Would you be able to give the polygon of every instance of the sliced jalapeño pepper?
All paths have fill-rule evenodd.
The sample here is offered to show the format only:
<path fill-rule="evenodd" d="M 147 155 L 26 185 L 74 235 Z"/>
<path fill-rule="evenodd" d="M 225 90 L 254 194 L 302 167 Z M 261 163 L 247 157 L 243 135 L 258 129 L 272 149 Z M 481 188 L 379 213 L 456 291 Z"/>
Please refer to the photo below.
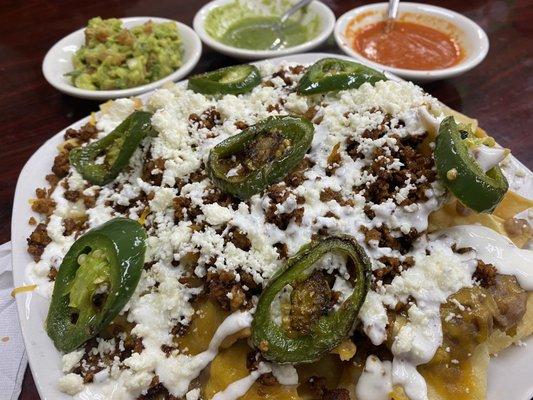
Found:
<path fill-rule="evenodd" d="M 142 111 L 135 111 L 122 122 L 121 124 L 105 137 L 84 147 L 81 147 L 71 150 L 69 156 L 70 162 L 83 177 L 83 178 L 96 185 L 104 185 L 110 182 L 127 166 L 132 155 L 139 145 L 142 140 L 147 136 L 154 135 L 150 120 L 153 114 Z M 104 158 L 100 162 L 96 161 L 100 158 Z"/>
<path fill-rule="evenodd" d="M 382 80 L 387 80 L 386 76 L 382 73 L 373 69 L 358 63 L 334 58 L 325 58 L 320 60 L 311 66 L 300 80 L 297 89 L 297 93 L 301 95 L 310 95 L 335 91 L 357 88 L 366 82 L 373 84 Z"/>
<path fill-rule="evenodd" d="M 287 116 L 277 116 L 268 118 L 221 142 L 210 151 L 207 167 L 208 175 L 215 184 L 224 191 L 244 200 L 261 191 L 270 185 L 281 180 L 287 175 L 300 163 L 311 144 L 314 133 L 313 124 L 307 120 L 299 117 Z"/>
<path fill-rule="evenodd" d="M 230 66 L 213 71 L 193 76 L 188 80 L 188 89 L 198 93 L 214 95 L 215 94 L 242 94 L 250 91 L 261 82 L 261 76 L 258 68 L 252 65 L 246 64 L 244 65 Z"/>
<path fill-rule="evenodd" d="M 46 331 L 59 351 L 68 352 L 72 351 L 97 334 L 109 324 L 123 308 L 132 295 L 139 281 L 144 263 L 146 233 L 143 227 L 135 221 L 124 218 L 116 218 L 85 233 L 73 244 L 65 256 L 58 271 L 46 323 Z"/>
<path fill-rule="evenodd" d="M 448 189 L 466 206 L 478 212 L 492 212 L 502 199 L 508 189 L 508 182 L 498 165 L 484 172 L 474 157 L 469 153 L 468 140 L 472 140 L 472 133 L 461 131 L 452 116 L 448 116 L 441 122 L 436 140 L 434 155 L 438 175 Z"/>
<path fill-rule="evenodd" d="M 305 246 L 294 256 L 287 261 L 286 265 L 273 276 L 261 295 L 258 302 L 252 325 L 251 339 L 254 346 L 259 349 L 264 357 L 271 361 L 279 363 L 307 363 L 315 361 L 335 347 L 350 334 L 357 320 L 359 310 L 365 299 L 369 285 L 371 269 L 370 262 L 365 252 L 357 243 L 353 237 L 347 236 L 331 236 Z M 351 281 L 354 287 L 353 291 L 338 307 L 319 317 L 317 321 L 309 326 L 306 334 L 302 335 L 295 334 L 275 321 L 273 308 L 279 295 L 289 285 L 294 291 L 298 284 L 311 278 L 314 271 L 313 265 L 325 255 L 331 252 L 345 254 L 353 266 Z M 306 295 L 298 294 L 299 298 L 313 298 L 319 290 L 312 290 Z"/>

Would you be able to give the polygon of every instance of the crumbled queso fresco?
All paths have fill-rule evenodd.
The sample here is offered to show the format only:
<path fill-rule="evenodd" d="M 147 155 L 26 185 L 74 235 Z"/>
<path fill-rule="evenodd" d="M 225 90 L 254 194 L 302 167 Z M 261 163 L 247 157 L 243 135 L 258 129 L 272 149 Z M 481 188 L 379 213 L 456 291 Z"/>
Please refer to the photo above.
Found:
<path fill-rule="evenodd" d="M 313 239 L 324 234 L 349 234 L 359 240 L 373 261 L 373 286 L 361 311 L 362 330 L 376 346 L 386 340 L 387 308 L 402 302 L 409 303 L 408 321 L 392 347 L 394 362 L 370 359 L 357 390 L 361 400 L 377 398 L 368 396 L 369 371 L 379 371 L 405 386 L 407 394 L 424 394 L 425 383 L 414 367 L 431 359 L 442 339 L 438 306 L 459 289 L 471 285 L 475 264 L 470 256 L 453 252 L 449 245 L 426 242 L 428 215 L 445 201 L 444 189 L 437 180 L 432 157 L 416 150 L 444 116 L 439 102 L 413 83 L 388 80 L 333 94 L 304 97 L 295 94 L 296 85 L 306 66 L 262 64 L 263 82 L 247 95 L 209 97 L 186 90 L 183 84 L 172 84 L 154 92 L 144 105 L 133 99 L 120 99 L 104 105 L 94 124 L 66 132 L 64 144 L 49 175 L 50 189 L 39 189 L 32 208 L 43 215 L 27 243 L 35 262 L 28 268 L 42 295 L 50 296 L 61 259 L 80 233 L 119 215 L 142 221 L 148 233 L 146 264 L 137 290 L 119 317 L 127 328 L 119 331 L 112 337 L 97 337 L 78 350 L 63 356 L 63 377 L 58 384 L 61 391 L 85 399 L 149 399 L 159 397 L 173 399 L 197 400 L 202 394 L 194 384 L 199 372 L 196 358 L 180 352 L 174 339 L 185 331 L 195 312 L 192 304 L 204 295 L 229 312 L 252 312 L 260 290 L 284 261 Z M 315 133 L 311 148 L 299 166 L 281 182 L 242 202 L 216 188 L 207 177 L 204 167 L 212 146 L 271 115 L 299 114 L 315 123 Z M 109 134 L 128 114 L 141 107 L 153 112 L 152 124 L 159 135 L 145 140 L 133 156 L 128 169 L 105 187 L 91 186 L 68 164 L 67 150 Z M 293 385 L 299 381 L 294 368 L 286 366 L 282 374 L 278 365 L 259 366 Z M 350 293 L 351 288 L 341 265 L 333 288 L 342 297 Z M 336 260 L 323 261 L 323 269 L 333 268 Z M 219 398 L 232 399 L 227 390 Z"/>

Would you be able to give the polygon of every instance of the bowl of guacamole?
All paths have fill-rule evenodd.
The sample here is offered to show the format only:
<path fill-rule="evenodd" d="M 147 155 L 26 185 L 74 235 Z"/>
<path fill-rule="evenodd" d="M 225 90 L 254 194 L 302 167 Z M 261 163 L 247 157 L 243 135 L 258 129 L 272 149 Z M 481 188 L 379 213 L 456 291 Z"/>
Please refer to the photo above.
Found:
<path fill-rule="evenodd" d="M 176 81 L 186 76 L 196 65 L 201 55 L 202 46 L 198 35 L 187 25 L 169 19 L 153 17 L 137 17 L 104 19 L 96 17 L 89 20 L 85 27 L 74 32 L 57 42 L 48 52 L 43 62 L 43 73 L 47 81 L 58 90 L 77 97 L 100 100 L 137 95 L 159 87 L 169 81 Z"/>
<path fill-rule="evenodd" d="M 73 70 L 67 74 L 71 79 L 73 85 L 79 88 L 90 90 L 104 90 L 125 89 L 150 83 L 163 78 L 171 73 L 182 65 L 182 43 L 175 23 L 171 22 L 155 23 L 151 20 L 130 29 L 124 27 L 122 21 L 116 18 L 106 19 L 95 17 L 90 20 L 85 30 L 85 43 L 72 57 Z"/>
<path fill-rule="evenodd" d="M 259 59 L 307 51 L 321 44 L 330 36 L 335 24 L 335 17 L 332 11 L 324 4 L 318 1 L 314 1 L 296 13 L 277 30 L 271 27 L 278 22 L 282 14 L 294 4 L 297 0 L 214 0 L 202 8 L 195 17 L 193 26 L 203 42 L 216 50 L 228 55 L 245 59 Z M 281 43 L 274 51 L 272 44 Z"/>

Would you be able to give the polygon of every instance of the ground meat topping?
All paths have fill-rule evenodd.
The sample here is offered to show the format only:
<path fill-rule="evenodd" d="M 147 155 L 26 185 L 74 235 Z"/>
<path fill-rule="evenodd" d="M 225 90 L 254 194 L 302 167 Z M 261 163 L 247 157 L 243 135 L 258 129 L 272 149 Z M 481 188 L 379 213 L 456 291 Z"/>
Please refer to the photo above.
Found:
<path fill-rule="evenodd" d="M 67 152 L 62 152 L 55 157 L 54 160 L 52 168 L 52 172 L 59 178 L 63 178 L 64 177 L 68 174 L 70 166 L 69 160 Z"/>
<path fill-rule="evenodd" d="M 64 236 L 69 236 L 75 232 L 79 232 L 85 229 L 86 227 L 85 222 L 87 221 L 84 219 L 65 218 L 63 221 L 64 231 Z"/>
<path fill-rule="evenodd" d="M 241 231 L 237 229 L 231 231 L 228 235 L 230 241 L 238 248 L 244 251 L 249 251 L 251 248 L 251 242 L 248 238 L 246 234 Z"/>
<path fill-rule="evenodd" d="M 148 161 L 143 165 L 143 169 L 141 178 L 146 182 L 150 183 L 156 186 L 161 186 L 162 182 L 163 174 L 165 167 L 165 160 L 161 158 L 151 159 L 149 155 L 147 157 Z"/>
<path fill-rule="evenodd" d="M 398 250 L 402 254 L 407 253 L 412 247 L 413 242 L 422 234 L 412 227 L 408 234 L 401 233 L 397 230 L 392 231 L 384 225 L 380 227 L 370 228 L 363 226 L 359 229 L 365 236 L 365 242 L 371 246 L 373 242 L 377 242 L 379 247 L 388 247 L 394 250 Z"/>
<path fill-rule="evenodd" d="M 237 282 L 236 275 L 232 272 L 227 271 L 213 272 L 209 271 L 206 277 L 205 290 L 208 298 L 218 303 L 225 311 L 235 311 L 241 309 L 248 309 L 252 306 L 251 297 L 259 288 L 251 276 L 245 272 L 239 272 L 240 280 Z"/>
<path fill-rule="evenodd" d="M 391 115 L 385 113 L 382 123 L 375 128 L 364 131 L 359 139 L 351 137 L 346 140 L 346 152 L 355 160 L 366 160 L 367 164 L 362 170 L 376 178 L 353 189 L 361 194 L 370 202 L 374 204 L 380 204 L 390 199 L 400 206 L 407 206 L 415 202 L 423 202 L 428 200 L 426 193 L 436 178 L 433 158 L 418 151 L 418 147 L 428 134 L 418 135 L 409 135 L 405 137 L 399 137 L 396 133 L 391 133 L 391 129 L 403 126 L 403 121 L 396 121 L 394 127 Z M 362 143 L 366 141 L 376 141 L 380 139 L 380 145 L 374 148 L 371 154 L 366 154 L 363 150 Z M 385 137 L 387 140 L 381 144 Z"/>
<path fill-rule="evenodd" d="M 70 128 L 65 131 L 64 138 L 66 140 L 72 139 L 76 139 L 82 143 L 86 143 L 93 139 L 97 138 L 98 132 L 96 126 L 91 123 L 87 123 L 78 130 Z"/>
<path fill-rule="evenodd" d="M 205 128 L 210 130 L 217 125 L 221 124 L 222 122 L 221 114 L 214 107 L 210 107 L 201 114 L 199 115 L 195 113 L 189 115 L 189 121 L 191 125 L 195 125 L 197 129 Z"/>
<path fill-rule="evenodd" d="M 80 198 L 81 194 L 81 192 L 76 190 L 66 190 L 64 193 L 64 198 L 68 200 L 68 201 L 75 202 Z"/>
<path fill-rule="evenodd" d="M 28 247 L 27 251 L 33 258 L 37 263 L 40 260 L 46 246 L 51 242 L 51 238 L 48 236 L 47 229 L 47 225 L 43 223 L 39 223 L 31 234 L 29 238 L 27 239 Z"/>
<path fill-rule="evenodd" d="M 113 331 L 115 328 L 116 332 L 111 332 L 116 337 L 113 341 L 114 346 L 103 354 L 92 349 L 98 349 L 98 341 L 104 339 L 98 336 L 87 341 L 84 345 L 85 352 L 79 364 L 71 371 L 82 376 L 85 383 L 93 382 L 95 374 L 101 371 L 114 362 L 115 357 L 122 361 L 130 357 L 134 353 L 141 353 L 144 348 L 141 339 L 123 331 L 124 328 L 130 328 L 119 325 L 111 324 L 107 329 Z"/>
<path fill-rule="evenodd" d="M 350 400 L 349 390 L 342 388 L 338 388 L 330 390 L 327 386 L 327 382 L 325 378 L 321 377 L 313 376 L 308 379 L 306 383 L 308 386 L 311 393 L 314 398 L 322 400 Z"/>
<path fill-rule="evenodd" d="M 404 271 L 408 269 L 414 265 L 414 260 L 412 256 L 405 257 L 403 261 L 400 261 L 400 259 L 395 257 L 383 256 L 378 259 L 384 266 L 373 271 L 374 283 L 376 285 L 379 281 L 383 284 L 387 284 L 391 283 L 394 278 L 399 275 Z"/>
<path fill-rule="evenodd" d="M 305 172 L 314 166 L 314 162 L 307 157 L 304 158 L 293 171 L 286 176 L 284 180 L 287 186 L 292 187 L 290 188 L 295 188 L 301 185 L 305 180 Z"/>
<path fill-rule="evenodd" d="M 473 275 L 473 279 L 479 282 L 482 287 L 487 287 L 495 285 L 495 280 L 497 272 L 496 268 L 491 264 L 487 264 L 480 260 L 477 260 L 477 264 L 476 269 Z"/>

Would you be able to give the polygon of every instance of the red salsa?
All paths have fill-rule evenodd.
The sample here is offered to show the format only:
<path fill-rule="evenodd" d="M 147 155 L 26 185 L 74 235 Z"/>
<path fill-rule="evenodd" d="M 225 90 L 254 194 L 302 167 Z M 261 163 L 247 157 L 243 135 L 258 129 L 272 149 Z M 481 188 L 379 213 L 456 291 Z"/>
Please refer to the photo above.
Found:
<path fill-rule="evenodd" d="M 353 45 L 354 49 L 369 60 L 382 64 L 398 68 L 417 70 L 432 70 L 450 67 L 458 63 L 462 56 L 461 48 L 453 38 L 442 32 L 426 26 L 409 22 L 395 21 L 390 27 L 386 27 L 386 22 L 382 21 L 362 28 L 356 32 L 353 38 Z"/>

